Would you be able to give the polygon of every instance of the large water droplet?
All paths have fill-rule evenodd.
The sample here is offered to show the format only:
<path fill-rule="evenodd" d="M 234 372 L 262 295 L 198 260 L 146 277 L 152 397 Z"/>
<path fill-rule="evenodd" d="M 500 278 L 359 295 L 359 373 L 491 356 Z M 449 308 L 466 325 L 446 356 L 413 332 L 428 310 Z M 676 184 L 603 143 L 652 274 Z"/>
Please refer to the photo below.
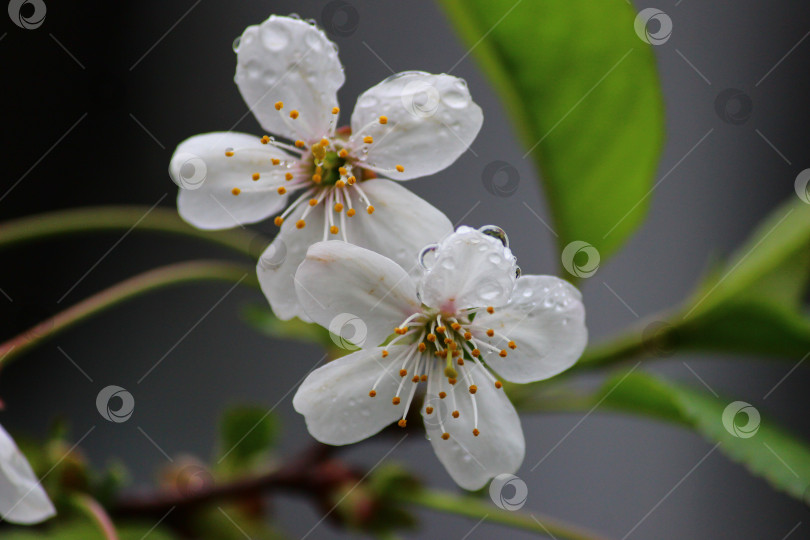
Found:
<path fill-rule="evenodd" d="M 313 30 L 306 31 L 305 39 L 306 45 L 310 48 L 312 52 L 317 53 L 321 51 L 323 47 L 322 41 L 318 32 Z"/>
<path fill-rule="evenodd" d="M 509 247 L 509 243 L 508 238 L 504 230 L 499 227 L 492 225 L 488 225 L 482 227 L 477 230 L 483 234 L 498 239 L 505 247 Z"/>
<path fill-rule="evenodd" d="M 232 45 L 234 52 L 237 52 L 239 48 L 241 41 L 241 36 L 237 36 L 233 41 Z"/>
<path fill-rule="evenodd" d="M 434 244 L 430 244 L 422 249 L 418 257 L 418 261 L 421 267 L 426 270 L 433 266 L 435 262 L 438 245 Z"/>
<path fill-rule="evenodd" d="M 454 90 L 446 92 L 442 95 L 442 101 L 452 108 L 458 109 L 466 107 L 469 103 L 470 97 L 466 92 L 462 92 Z"/>
<path fill-rule="evenodd" d="M 262 42 L 267 49 L 277 52 L 283 50 L 288 44 L 290 40 L 288 30 L 281 24 L 277 22 L 271 21 L 262 26 L 260 30 L 260 34 Z"/>
<path fill-rule="evenodd" d="M 516 266 L 515 271 L 515 276 L 516 278 L 520 278 L 522 274 L 522 271 L 520 267 L 518 266 Z M 530 292 L 529 296 L 531 295 L 531 291 L 528 292 Z"/>

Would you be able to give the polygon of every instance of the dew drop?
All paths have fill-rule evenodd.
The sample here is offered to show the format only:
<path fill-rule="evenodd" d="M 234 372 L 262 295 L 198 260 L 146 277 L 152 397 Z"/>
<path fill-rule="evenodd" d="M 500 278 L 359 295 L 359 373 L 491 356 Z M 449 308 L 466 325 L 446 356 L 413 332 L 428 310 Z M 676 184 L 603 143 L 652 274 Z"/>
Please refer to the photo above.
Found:
<path fill-rule="evenodd" d="M 431 244 L 422 249 L 418 257 L 418 261 L 421 267 L 426 270 L 430 268 L 435 262 L 438 245 L 434 244 Z"/>
<path fill-rule="evenodd" d="M 469 95 L 465 92 L 461 92 L 453 90 L 443 93 L 442 99 L 448 106 L 452 108 L 459 109 L 466 107 L 469 103 L 470 99 Z"/>
<path fill-rule="evenodd" d="M 232 45 L 234 52 L 237 52 L 239 48 L 241 41 L 241 36 L 237 36 L 233 41 Z"/>
<path fill-rule="evenodd" d="M 508 238 L 504 230 L 499 227 L 492 225 L 488 225 L 482 227 L 477 230 L 483 234 L 498 239 L 505 247 L 509 247 L 509 243 Z"/>
<path fill-rule="evenodd" d="M 290 39 L 286 28 L 280 24 L 270 21 L 261 27 L 260 32 L 260 36 L 265 47 L 272 51 L 280 51 L 287 47 Z"/>
<path fill-rule="evenodd" d="M 515 271 L 515 276 L 516 278 L 520 278 L 522 274 L 522 271 L 520 267 L 518 266 L 516 266 Z M 531 296 L 531 292 L 529 289 L 529 296 Z"/>

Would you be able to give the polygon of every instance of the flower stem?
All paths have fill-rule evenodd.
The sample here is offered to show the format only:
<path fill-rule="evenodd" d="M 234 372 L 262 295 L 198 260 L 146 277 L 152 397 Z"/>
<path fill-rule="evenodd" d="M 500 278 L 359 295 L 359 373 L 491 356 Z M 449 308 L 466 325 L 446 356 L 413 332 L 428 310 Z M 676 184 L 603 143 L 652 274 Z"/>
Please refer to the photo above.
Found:
<path fill-rule="evenodd" d="M 119 536 L 113 523 L 109 516 L 102 506 L 96 500 L 89 496 L 84 494 L 77 494 L 70 498 L 74 507 L 89 517 L 95 523 L 105 540 L 118 540 Z"/>
<path fill-rule="evenodd" d="M 453 493 L 439 490 L 422 489 L 408 492 L 403 490 L 396 496 L 400 501 L 434 510 L 458 515 L 477 520 L 482 520 L 539 533 L 554 538 L 573 540 L 603 540 L 605 537 L 579 527 L 571 525 L 549 517 L 537 514 L 527 514 L 523 512 L 504 510 L 476 497 L 465 495 L 457 495 Z"/>
<path fill-rule="evenodd" d="M 139 206 L 100 206 L 63 210 L 23 217 L 0 224 L 0 249 L 31 241 L 63 236 L 78 233 L 106 231 L 128 231 L 132 229 L 181 235 L 211 242 L 255 258 L 259 256 L 259 250 L 270 241 L 258 233 L 245 229 L 236 229 L 225 231 L 205 231 L 194 228 L 183 221 L 174 209 Z"/>
<path fill-rule="evenodd" d="M 254 269 L 250 266 L 224 262 L 203 260 L 173 264 L 151 270 L 128 279 L 93 295 L 65 310 L 39 323 L 25 332 L 8 340 L 0 345 L 0 367 L 4 366 L 13 358 L 67 328 L 89 317 L 134 297 L 163 287 L 204 280 L 215 281 L 241 282 L 253 286 L 258 286 Z"/>

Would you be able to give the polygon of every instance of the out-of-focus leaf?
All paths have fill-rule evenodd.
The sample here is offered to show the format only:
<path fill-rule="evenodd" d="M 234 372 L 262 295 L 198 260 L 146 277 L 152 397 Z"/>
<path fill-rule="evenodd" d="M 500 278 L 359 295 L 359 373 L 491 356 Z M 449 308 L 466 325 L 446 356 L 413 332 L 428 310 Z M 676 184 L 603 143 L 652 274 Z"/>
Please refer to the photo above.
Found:
<path fill-rule="evenodd" d="M 88 522 L 70 521 L 62 523 L 53 523 L 41 528 L 25 528 L 21 527 L 3 531 L 0 535 L 4 540 L 102 540 L 103 536 L 95 524 Z M 168 533 L 163 527 L 155 527 L 154 522 L 144 524 L 129 524 L 117 526 L 117 530 L 120 540 L 141 540 L 148 536 L 149 540 L 174 540 L 178 538 Z"/>
<path fill-rule="evenodd" d="M 606 382 L 601 396 L 602 406 L 675 422 L 691 427 L 713 443 L 720 443 L 718 449 L 733 460 L 742 464 L 753 474 L 764 478 L 776 489 L 786 492 L 799 500 L 805 496 L 810 485 L 810 448 L 806 442 L 795 437 L 765 417 L 761 417 L 751 404 L 713 397 L 704 392 L 671 383 L 644 373 L 635 372 Z"/>
<path fill-rule="evenodd" d="M 335 342 L 331 339 L 329 331 L 316 324 L 304 322 L 297 318 L 287 321 L 283 321 L 277 318 L 267 306 L 251 305 L 246 308 L 243 315 L 245 320 L 256 329 L 267 336 L 278 339 L 286 339 L 320 345 L 328 351 L 333 351 L 336 347 Z"/>
<path fill-rule="evenodd" d="M 633 25 L 637 14 L 629 2 L 595 2 L 591 0 L 442 0 L 441 4 L 502 99 L 520 139 L 541 174 L 561 248 L 574 240 L 594 244 L 603 259 L 620 247 L 642 221 L 648 209 L 649 196 L 662 147 L 664 135 L 663 100 L 652 47 L 637 35 Z"/>
<path fill-rule="evenodd" d="M 232 469 L 240 470 L 247 468 L 266 455 L 276 442 L 280 431 L 279 421 L 276 415 L 261 407 L 236 406 L 228 409 L 224 412 L 220 424 L 221 451 L 222 461 Z"/>

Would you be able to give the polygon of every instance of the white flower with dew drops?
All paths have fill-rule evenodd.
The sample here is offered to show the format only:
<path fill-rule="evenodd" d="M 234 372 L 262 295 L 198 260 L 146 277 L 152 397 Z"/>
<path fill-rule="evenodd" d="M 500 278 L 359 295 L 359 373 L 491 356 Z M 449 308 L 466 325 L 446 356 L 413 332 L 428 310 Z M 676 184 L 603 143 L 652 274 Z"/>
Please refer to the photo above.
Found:
<path fill-rule="evenodd" d="M 0 516 L 5 521 L 12 523 L 27 525 L 41 522 L 55 515 L 55 509 L 29 464 L 8 433 L 0 425 Z"/>
<path fill-rule="evenodd" d="M 408 411 L 420 387 L 425 394 L 421 412 L 430 442 L 451 477 L 462 487 L 474 491 L 499 474 L 516 472 L 522 462 L 525 448 L 520 420 L 497 377 L 516 383 L 527 383 L 555 376 L 577 362 L 587 343 L 585 312 L 578 289 L 555 276 L 521 275 L 501 229 L 489 225 L 478 230 L 464 226 L 421 253 L 422 275 L 415 281 L 404 268 L 382 255 L 339 241 L 320 242 L 310 248 L 296 275 L 296 286 L 304 309 L 314 321 L 328 328 L 334 317 L 349 311 L 366 322 L 364 348 L 316 369 L 303 383 L 292 401 L 296 410 L 304 415 L 310 433 L 321 442 L 336 445 L 351 444 L 371 436 L 395 421 L 404 428 Z"/>
<path fill-rule="evenodd" d="M 463 79 L 414 71 L 395 74 L 362 94 L 355 105 L 349 129 L 338 129 L 337 92 L 346 79 L 334 45 L 318 27 L 294 17 L 272 16 L 260 25 L 248 27 L 234 45 L 237 56 L 236 84 L 259 123 L 271 136 L 258 137 L 229 131 L 195 136 L 181 143 L 172 158 L 169 173 L 179 186 L 178 211 L 187 222 L 201 229 L 222 229 L 260 221 L 274 215 L 281 231 L 258 265 L 259 280 L 277 316 L 283 319 L 304 316 L 296 299 L 292 277 L 311 243 L 337 238 L 382 253 L 403 265 L 412 260 L 420 248 L 452 231 L 452 225 L 443 213 L 391 180 L 402 181 L 437 173 L 452 164 L 473 142 L 483 122 L 482 111 L 473 101 Z"/>

